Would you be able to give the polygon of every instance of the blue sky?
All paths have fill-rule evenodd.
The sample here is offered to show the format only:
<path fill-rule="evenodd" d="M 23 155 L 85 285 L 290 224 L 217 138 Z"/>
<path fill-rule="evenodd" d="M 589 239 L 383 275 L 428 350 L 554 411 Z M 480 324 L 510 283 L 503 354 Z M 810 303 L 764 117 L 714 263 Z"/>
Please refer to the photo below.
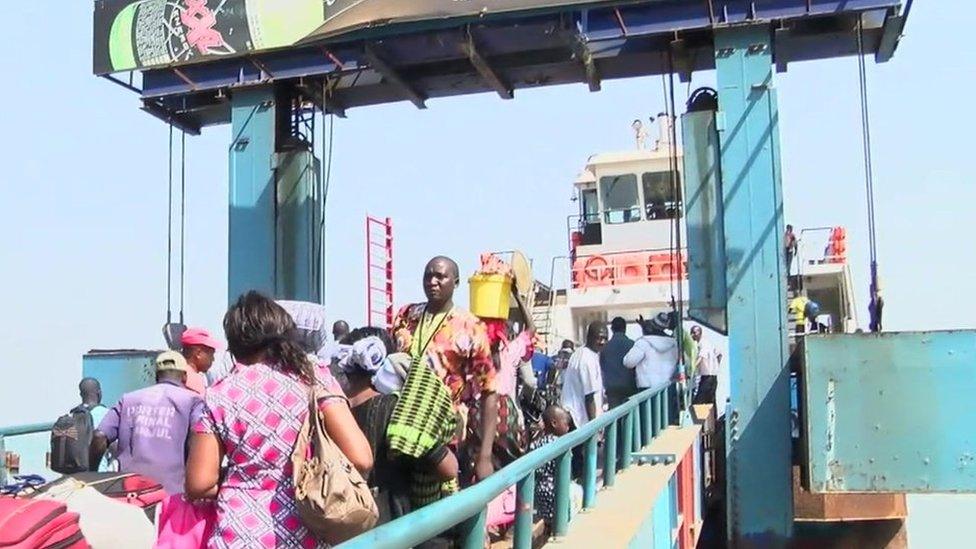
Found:
<path fill-rule="evenodd" d="M 0 155 L 0 233 L 8 236 L 0 251 L 7 314 L 0 318 L 6 357 L 0 389 L 0 424 L 49 420 L 75 400 L 82 353 L 92 348 L 158 348 L 165 315 L 167 126 L 139 110 L 135 95 L 91 75 L 91 2 L 14 2 L 4 9 L 7 21 L 35 21 L 30 25 L 8 25 L 0 36 L 3 110 Z M 630 121 L 664 110 L 659 78 L 604 82 L 604 91 L 591 95 L 583 84 L 517 92 L 515 101 L 501 101 L 494 94 L 435 100 L 422 112 L 407 103 L 350 111 L 348 120 L 336 120 L 333 176 L 328 217 L 328 308 L 354 324 L 364 320 L 364 214 L 392 217 L 395 223 L 397 302 L 419 298 L 421 266 L 432 254 L 452 254 L 470 274 L 481 251 L 520 248 L 542 265 L 566 251 L 566 216 L 572 213 L 571 182 L 590 154 L 632 147 Z M 961 288 L 963 275 L 976 267 L 969 239 L 976 193 L 971 171 L 973 114 L 965 100 L 974 83 L 976 46 L 958 29 L 965 1 L 916 2 L 903 44 L 892 63 L 868 66 L 874 136 L 879 253 L 887 302 L 886 328 L 896 330 L 974 327 L 975 296 Z M 794 64 L 778 79 L 787 221 L 797 226 L 848 226 L 852 261 L 862 309 L 866 292 L 867 238 L 855 59 Z M 188 140 L 186 311 L 188 321 L 217 330 L 226 304 L 227 128 L 220 126 Z M 918 512 L 944 516 L 960 506 L 935 503 Z M 696 75 L 695 86 L 712 83 L 710 74 Z"/>

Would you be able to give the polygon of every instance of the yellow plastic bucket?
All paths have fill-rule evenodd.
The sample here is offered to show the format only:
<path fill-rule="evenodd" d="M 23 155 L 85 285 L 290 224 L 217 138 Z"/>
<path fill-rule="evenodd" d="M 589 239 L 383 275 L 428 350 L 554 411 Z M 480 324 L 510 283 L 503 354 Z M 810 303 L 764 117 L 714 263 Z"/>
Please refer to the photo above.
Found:
<path fill-rule="evenodd" d="M 474 275 L 468 280 L 470 289 L 470 311 L 478 317 L 496 319 L 505 319 L 509 318 L 510 303 L 513 281 L 512 277 L 496 274 L 491 275 Z"/>

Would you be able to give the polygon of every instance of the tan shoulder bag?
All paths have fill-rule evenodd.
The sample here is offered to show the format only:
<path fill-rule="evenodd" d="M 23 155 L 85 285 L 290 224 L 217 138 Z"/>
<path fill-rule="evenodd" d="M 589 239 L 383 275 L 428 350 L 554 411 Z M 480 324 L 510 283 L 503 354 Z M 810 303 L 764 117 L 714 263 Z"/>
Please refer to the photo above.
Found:
<path fill-rule="evenodd" d="M 372 528 L 378 520 L 378 509 L 366 481 L 328 435 L 318 408 L 318 399 L 338 396 L 327 393 L 317 384 L 309 390 L 309 412 L 301 430 L 292 457 L 295 500 L 299 516 L 304 524 L 315 536 L 331 545 L 336 545 Z"/>

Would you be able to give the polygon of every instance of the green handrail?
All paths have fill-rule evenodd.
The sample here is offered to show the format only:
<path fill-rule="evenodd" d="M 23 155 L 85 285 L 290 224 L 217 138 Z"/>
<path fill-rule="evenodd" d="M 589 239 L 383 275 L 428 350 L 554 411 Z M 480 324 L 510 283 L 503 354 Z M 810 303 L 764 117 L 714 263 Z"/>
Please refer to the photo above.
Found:
<path fill-rule="evenodd" d="M 45 432 L 51 430 L 53 426 L 53 422 L 48 422 L 46 423 L 38 423 L 12 426 L 10 427 L 0 427 L 0 437 L 20 436 Z"/>
<path fill-rule="evenodd" d="M 594 441 L 605 429 L 615 433 L 617 421 L 626 418 L 626 425 L 621 434 L 633 433 L 633 420 L 643 402 L 653 399 L 652 414 L 658 416 L 657 410 L 666 410 L 666 386 L 640 392 L 625 403 L 605 413 L 585 426 L 523 456 L 481 482 L 458 493 L 376 528 L 340 545 L 341 549 L 401 549 L 411 547 L 435 537 L 463 522 L 460 534 L 463 547 L 482 547 L 484 538 L 486 506 L 497 496 L 515 484 L 522 490 L 534 489 L 534 482 L 526 480 L 538 469 L 553 460 L 559 459 L 558 484 L 567 484 L 571 451 L 576 447 Z M 515 548 L 531 547 L 531 509 L 526 511 L 520 507 L 516 515 Z M 557 487 L 555 531 L 564 535 L 569 517 L 561 508 L 569 509 L 568 486 Z M 621 468 L 626 468 L 630 462 L 631 446 L 625 446 Z M 533 502 L 531 494 L 518 494 L 518 502 Z M 595 454 L 586 460 L 586 468 L 596 468 Z M 655 425 L 665 425 L 666 417 L 655 417 Z M 590 493 L 589 503 L 594 503 Z"/>
<path fill-rule="evenodd" d="M 0 427 L 0 486 L 6 485 L 7 479 L 7 473 L 5 456 L 6 452 L 5 439 L 8 437 L 21 436 L 46 432 L 51 430 L 53 426 L 53 422 L 39 423 L 18 425 L 7 427 Z"/>

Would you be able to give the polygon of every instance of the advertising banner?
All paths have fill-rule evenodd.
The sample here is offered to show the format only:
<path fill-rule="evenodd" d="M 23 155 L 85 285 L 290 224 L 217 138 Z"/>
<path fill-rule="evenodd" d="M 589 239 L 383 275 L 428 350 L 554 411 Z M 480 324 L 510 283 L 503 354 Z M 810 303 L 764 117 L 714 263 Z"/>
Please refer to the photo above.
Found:
<path fill-rule="evenodd" d="M 345 33 L 369 27 L 411 22 L 436 21 L 452 18 L 599 3 L 592 0 L 95 0 L 93 72 L 100 74 L 162 66 L 172 66 L 279 48 L 340 36 Z"/>

